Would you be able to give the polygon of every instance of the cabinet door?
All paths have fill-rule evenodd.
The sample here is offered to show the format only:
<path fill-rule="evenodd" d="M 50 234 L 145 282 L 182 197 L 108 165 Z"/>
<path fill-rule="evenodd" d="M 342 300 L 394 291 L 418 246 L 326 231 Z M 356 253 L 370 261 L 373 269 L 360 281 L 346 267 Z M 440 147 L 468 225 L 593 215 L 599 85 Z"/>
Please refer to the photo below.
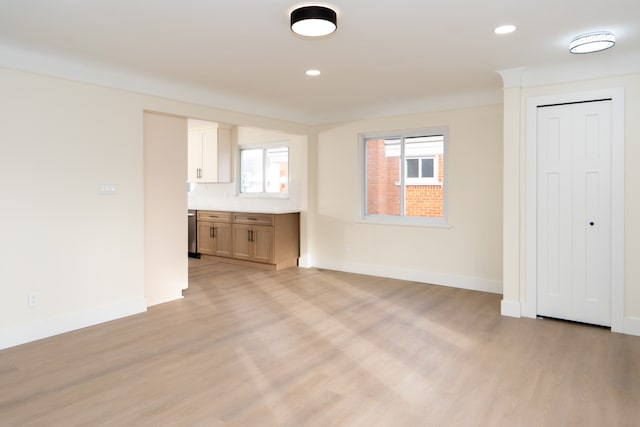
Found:
<path fill-rule="evenodd" d="M 199 182 L 199 171 L 201 167 L 202 151 L 202 137 L 201 132 L 195 132 L 193 131 L 188 133 L 188 176 L 187 178 L 188 182 Z"/>
<path fill-rule="evenodd" d="M 215 255 L 219 256 L 230 257 L 232 256 L 232 241 L 231 224 L 227 223 L 215 223 L 214 226 L 215 251 Z"/>
<path fill-rule="evenodd" d="M 213 128 L 214 129 L 208 129 L 201 131 L 202 139 L 201 173 L 199 181 L 202 182 L 218 182 L 218 159 L 217 136 L 217 129 Z"/>
<path fill-rule="evenodd" d="M 232 227 L 233 253 L 233 257 L 238 259 L 242 259 L 249 260 L 252 256 L 250 236 L 251 236 L 251 226 L 247 225 L 239 224 L 233 224 Z"/>
<path fill-rule="evenodd" d="M 217 140 L 218 160 L 217 166 L 218 170 L 218 182 L 227 183 L 232 182 L 231 170 L 232 160 L 232 131 L 230 128 L 220 127 L 218 130 Z"/>
<path fill-rule="evenodd" d="M 274 234 L 274 228 L 266 226 L 254 226 L 252 229 L 252 235 L 253 255 L 252 260 L 254 261 L 271 264 L 274 263 L 274 249 L 275 245 Z"/>
<path fill-rule="evenodd" d="M 215 255 L 216 246 L 215 241 L 213 236 L 214 232 L 213 230 L 214 224 L 209 222 L 197 222 L 197 242 L 198 252 L 204 254 Z"/>

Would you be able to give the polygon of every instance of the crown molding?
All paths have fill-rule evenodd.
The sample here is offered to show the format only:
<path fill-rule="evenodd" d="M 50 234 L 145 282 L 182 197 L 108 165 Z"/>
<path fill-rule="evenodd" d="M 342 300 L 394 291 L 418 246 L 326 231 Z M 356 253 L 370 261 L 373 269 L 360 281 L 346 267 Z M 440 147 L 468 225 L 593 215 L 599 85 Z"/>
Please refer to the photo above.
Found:
<path fill-rule="evenodd" d="M 522 79 L 524 72 L 528 69 L 525 67 L 516 67 L 518 68 L 513 68 L 498 70 L 497 71 L 502 78 L 503 82 L 503 88 L 522 87 Z"/>
<path fill-rule="evenodd" d="M 545 66 L 512 68 L 496 71 L 502 76 L 504 88 L 519 87 L 531 87 L 558 84 L 596 79 L 607 78 L 630 74 L 640 73 L 640 51 L 625 55 L 609 55 L 605 58 L 597 53 L 586 55 L 579 55 L 573 56 L 571 61 Z"/>
<path fill-rule="evenodd" d="M 198 87 L 149 75 L 66 57 L 35 51 L 0 43 L 0 66 L 6 68 L 107 87 L 220 109 L 313 126 L 358 120 L 469 107 L 501 103 L 501 96 L 497 90 L 491 90 L 434 97 L 371 105 L 365 108 L 344 110 L 323 114 L 308 114 L 289 108 Z"/>
<path fill-rule="evenodd" d="M 153 76 L 71 58 L 29 50 L 14 46 L 0 43 L 0 66 L 9 69 L 13 69 L 107 87 L 201 105 L 213 108 L 239 112 L 275 119 L 305 124 L 313 123 L 315 117 L 298 111 L 267 103 L 215 91 Z"/>

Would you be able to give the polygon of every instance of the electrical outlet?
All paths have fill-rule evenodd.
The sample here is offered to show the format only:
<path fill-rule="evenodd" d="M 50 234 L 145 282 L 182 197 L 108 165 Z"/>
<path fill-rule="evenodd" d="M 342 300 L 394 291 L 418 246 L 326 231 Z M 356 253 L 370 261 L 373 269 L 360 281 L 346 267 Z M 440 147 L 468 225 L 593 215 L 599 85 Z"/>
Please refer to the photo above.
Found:
<path fill-rule="evenodd" d="M 39 305 L 40 295 L 40 293 L 35 291 L 30 291 L 28 297 L 28 303 L 29 307 L 34 307 L 38 305 Z"/>

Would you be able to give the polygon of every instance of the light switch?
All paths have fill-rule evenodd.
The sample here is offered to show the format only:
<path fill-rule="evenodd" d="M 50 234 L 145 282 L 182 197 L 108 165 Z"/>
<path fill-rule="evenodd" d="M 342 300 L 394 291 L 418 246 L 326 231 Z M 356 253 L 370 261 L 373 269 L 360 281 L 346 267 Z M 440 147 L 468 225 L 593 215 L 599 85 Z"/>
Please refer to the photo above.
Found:
<path fill-rule="evenodd" d="M 116 185 L 114 184 L 107 183 L 103 183 L 99 185 L 98 193 L 102 195 L 108 195 L 115 194 L 116 192 Z"/>

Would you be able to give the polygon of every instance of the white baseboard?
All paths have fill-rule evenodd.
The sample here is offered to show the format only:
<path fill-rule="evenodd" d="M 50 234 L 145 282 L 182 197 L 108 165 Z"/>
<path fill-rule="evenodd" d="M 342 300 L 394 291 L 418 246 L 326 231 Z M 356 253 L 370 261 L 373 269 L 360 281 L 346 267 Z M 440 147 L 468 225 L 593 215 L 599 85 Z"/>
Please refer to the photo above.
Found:
<path fill-rule="evenodd" d="M 626 334 L 631 335 L 640 336 L 640 318 L 630 317 L 625 317 L 624 320 L 624 329 L 623 333 Z"/>
<path fill-rule="evenodd" d="M 501 304 L 501 315 L 504 316 L 520 318 L 521 316 L 521 305 L 519 301 L 514 301 L 502 299 Z"/>
<path fill-rule="evenodd" d="M 182 294 L 182 290 L 180 290 L 180 294 L 173 295 L 168 297 L 166 296 L 161 299 L 151 301 L 147 300 L 147 306 L 149 307 L 170 302 L 179 300 L 185 298 Z"/>
<path fill-rule="evenodd" d="M 472 277 L 433 273 L 419 270 L 403 269 L 370 264 L 358 264 L 354 263 L 342 264 L 333 263 L 314 260 L 315 265 L 313 267 L 324 269 L 376 276 L 417 282 L 478 291 L 502 294 L 502 282 L 497 280 L 485 279 Z"/>
<path fill-rule="evenodd" d="M 89 311 L 88 310 L 60 315 L 50 318 L 41 319 L 33 322 L 11 326 L 0 331 L 0 350 L 75 330 L 147 311 L 147 301 L 143 298 L 137 298 L 131 300 L 116 304 L 106 306 L 96 307 Z"/>
<path fill-rule="evenodd" d="M 313 266 L 309 257 L 302 255 L 304 256 L 300 256 L 298 260 L 298 266 L 304 268 L 309 268 Z"/>

